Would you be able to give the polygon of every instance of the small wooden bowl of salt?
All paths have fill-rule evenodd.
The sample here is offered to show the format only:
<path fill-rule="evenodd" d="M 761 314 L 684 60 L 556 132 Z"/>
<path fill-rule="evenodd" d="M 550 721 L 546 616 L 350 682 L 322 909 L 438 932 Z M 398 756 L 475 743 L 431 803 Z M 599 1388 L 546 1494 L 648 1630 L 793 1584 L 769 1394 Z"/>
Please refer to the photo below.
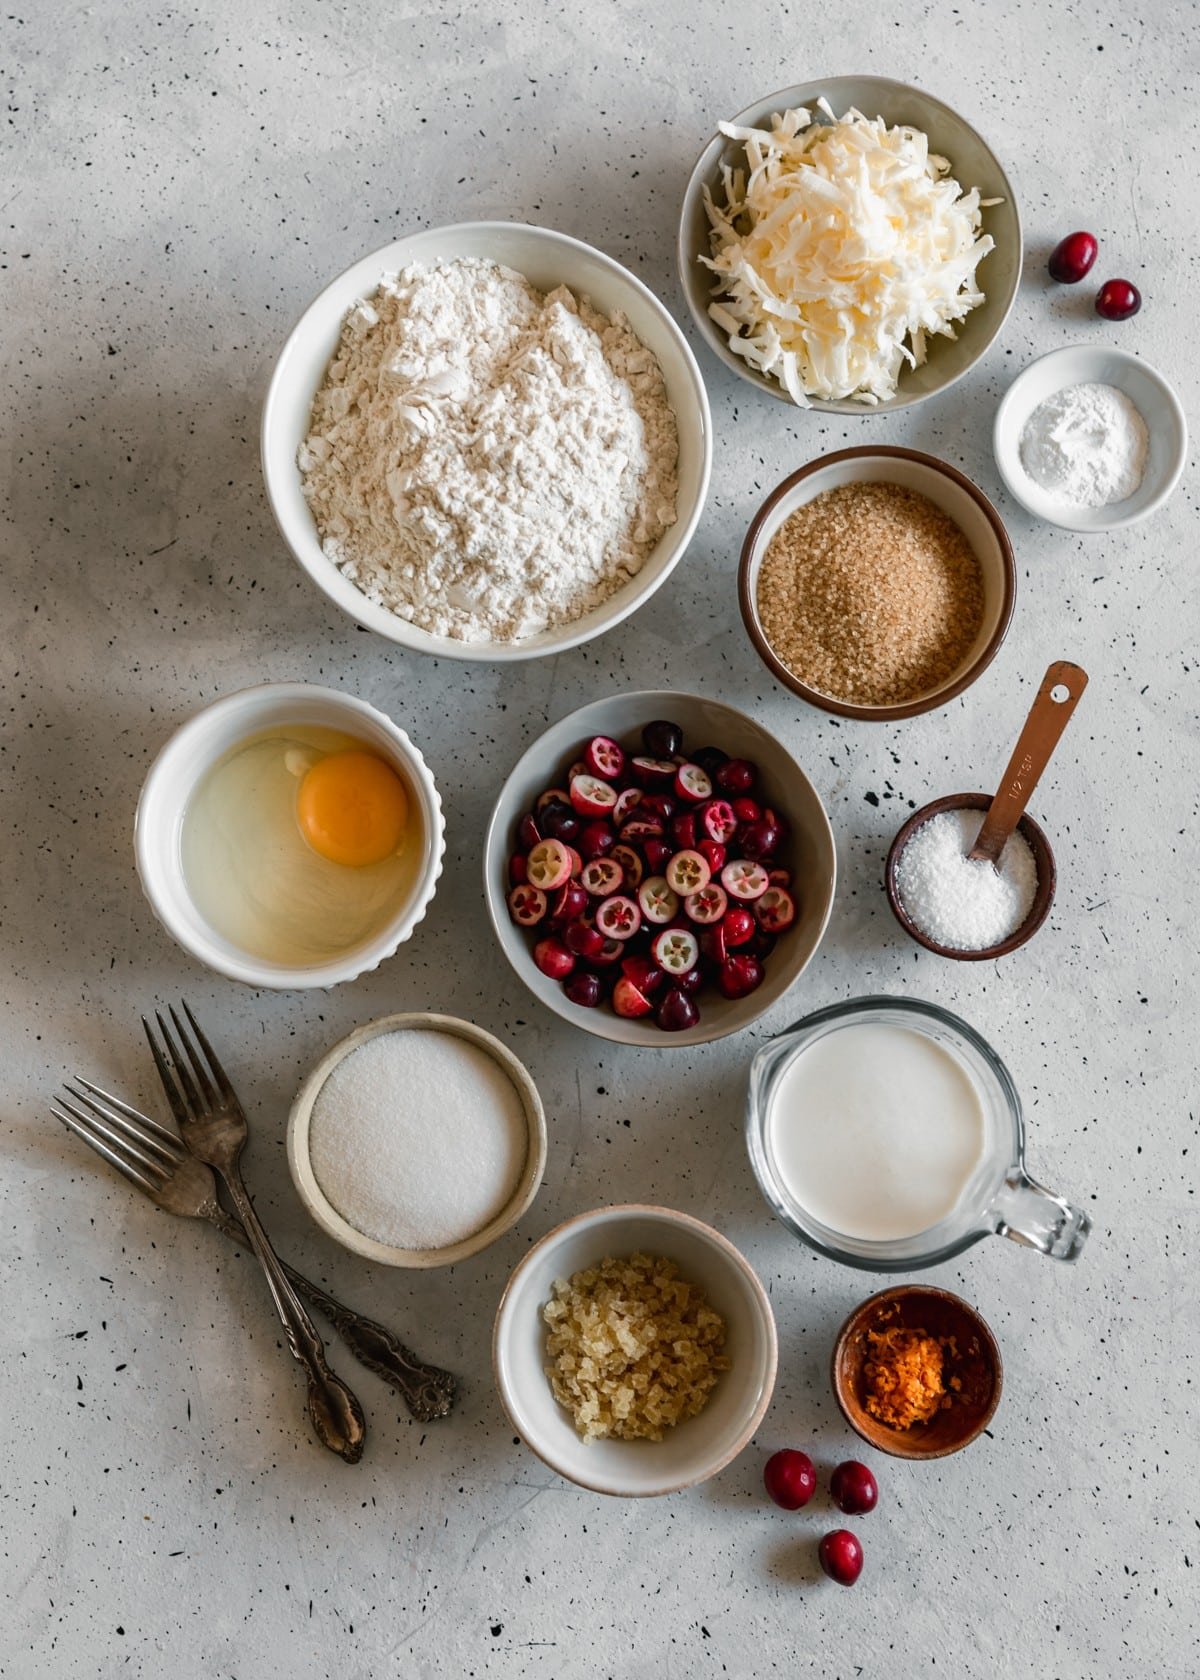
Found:
<path fill-rule="evenodd" d="M 482 1250 L 510 1229 L 530 1205 L 542 1181 L 547 1151 L 546 1119 L 538 1091 L 523 1064 L 499 1039 L 467 1021 L 439 1014 L 407 1013 L 389 1016 L 362 1026 L 330 1050 L 307 1077 L 292 1107 L 287 1132 L 287 1160 L 297 1192 L 315 1221 L 346 1248 L 378 1264 L 427 1269 L 455 1263 Z"/>

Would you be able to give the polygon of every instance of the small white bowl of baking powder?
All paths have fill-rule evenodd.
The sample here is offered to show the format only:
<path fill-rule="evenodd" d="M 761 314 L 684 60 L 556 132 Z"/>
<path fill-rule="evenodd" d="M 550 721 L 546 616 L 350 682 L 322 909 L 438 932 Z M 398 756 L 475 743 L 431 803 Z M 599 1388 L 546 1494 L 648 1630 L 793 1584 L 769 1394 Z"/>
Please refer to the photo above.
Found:
<path fill-rule="evenodd" d="M 1102 345 L 1075 345 L 1053 351 L 1036 360 L 1017 377 L 1002 400 L 994 421 L 993 446 L 997 466 L 1008 490 L 1031 514 L 1063 528 L 1084 533 L 1106 532 L 1140 522 L 1164 504 L 1180 480 L 1187 453 L 1187 424 L 1180 400 L 1166 378 L 1133 353 Z M 1054 472 L 1044 472 L 1040 483 L 1029 466 L 1048 459 L 1046 432 L 1062 428 L 1063 414 L 1055 418 L 1042 406 L 1083 387 L 1104 387 L 1117 394 L 1107 405 L 1114 425 L 1092 424 L 1079 402 L 1075 436 L 1114 456 L 1109 463 L 1114 481 L 1121 477 L 1115 457 L 1127 448 L 1135 488 L 1122 499 L 1091 504 L 1069 498 L 1070 474 L 1056 485 Z M 1105 473 L 1077 473 L 1079 495 L 1085 495 L 1084 483 L 1099 484 Z M 1122 431 L 1122 415 L 1131 422 L 1127 404 L 1132 404 L 1146 430 L 1142 437 L 1135 422 Z M 1104 418 L 1099 408 L 1091 420 Z"/>
<path fill-rule="evenodd" d="M 508 1231 L 532 1203 L 542 1180 L 548 1148 L 544 1109 L 525 1065 L 494 1036 L 465 1020 L 438 1014 L 405 1013 L 385 1017 L 358 1028 L 325 1055 L 307 1078 L 293 1103 L 287 1131 L 287 1160 L 297 1192 L 317 1223 L 345 1247 L 372 1261 L 397 1267 L 426 1268 L 452 1264 L 482 1250 Z"/>

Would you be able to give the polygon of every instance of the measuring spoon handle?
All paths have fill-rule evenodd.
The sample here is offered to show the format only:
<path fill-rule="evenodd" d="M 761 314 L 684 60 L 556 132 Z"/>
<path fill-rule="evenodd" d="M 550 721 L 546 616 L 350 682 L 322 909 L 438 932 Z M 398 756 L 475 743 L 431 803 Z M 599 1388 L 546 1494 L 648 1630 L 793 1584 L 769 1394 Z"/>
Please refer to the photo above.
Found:
<path fill-rule="evenodd" d="M 972 861 L 987 861 L 995 867 L 1006 842 L 1016 826 L 1089 680 L 1080 666 L 1067 661 L 1055 661 L 1047 670 L 998 789 L 969 856 Z"/>

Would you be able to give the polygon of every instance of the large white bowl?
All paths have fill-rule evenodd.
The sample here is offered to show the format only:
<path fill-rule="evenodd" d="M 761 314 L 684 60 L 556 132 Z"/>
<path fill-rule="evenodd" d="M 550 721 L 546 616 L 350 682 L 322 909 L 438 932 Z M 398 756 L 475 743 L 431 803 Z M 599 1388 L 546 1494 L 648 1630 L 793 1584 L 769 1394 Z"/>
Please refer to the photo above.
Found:
<path fill-rule="evenodd" d="M 626 1205 L 604 1208 L 572 1218 L 541 1239 L 516 1267 L 499 1305 L 493 1335 L 493 1369 L 500 1396 L 512 1424 L 530 1449 L 558 1474 L 596 1493 L 629 1497 L 659 1496 L 704 1481 L 722 1469 L 749 1443 L 769 1404 L 777 1371 L 777 1337 L 771 1306 L 760 1280 L 741 1253 L 713 1228 L 686 1214 L 655 1206 Z M 551 1298 L 552 1283 L 606 1258 L 623 1258 L 640 1251 L 675 1261 L 682 1277 L 699 1288 L 725 1322 L 729 1370 L 722 1373 L 702 1412 L 669 1430 L 661 1442 L 606 1440 L 581 1442 L 569 1413 L 555 1401 L 545 1370 L 546 1329 L 540 1310 Z"/>
<path fill-rule="evenodd" d="M 1100 533 L 1126 527 L 1146 518 L 1163 505 L 1178 484 L 1187 456 L 1187 422 L 1180 400 L 1164 375 L 1130 352 L 1099 344 L 1062 347 L 1035 360 L 1012 382 L 997 411 L 993 431 L 994 454 L 1002 479 L 1015 498 L 1033 515 L 1063 528 L 1084 533 Z M 1141 412 L 1149 434 L 1149 449 L 1143 479 L 1135 493 L 1121 502 L 1098 508 L 1074 507 L 1052 496 L 1027 474 L 1020 458 L 1020 438 L 1030 415 L 1046 398 L 1067 387 L 1084 383 L 1108 384 L 1122 391 Z"/>
<path fill-rule="evenodd" d="M 836 855 L 831 827 L 819 796 L 802 769 L 777 739 L 745 713 L 706 697 L 669 691 L 628 692 L 590 703 L 551 726 L 523 755 L 505 782 L 493 811 L 484 846 L 484 886 L 489 913 L 499 942 L 518 976 L 541 1002 L 568 1022 L 608 1041 L 659 1049 L 685 1048 L 713 1041 L 750 1025 L 793 986 L 817 949 L 831 914 L 836 878 Z M 642 725 L 659 718 L 674 720 L 684 731 L 686 748 L 711 744 L 757 764 L 765 800 L 785 818 L 790 832 L 777 860 L 792 870 L 798 913 L 796 922 L 779 940 L 767 961 L 763 985 L 746 997 L 731 1001 L 707 990 L 698 1001 L 702 1016 L 695 1027 L 679 1032 L 660 1031 L 651 1018 L 632 1020 L 617 1016 L 607 1004 L 589 1009 L 571 1003 L 559 983 L 536 969 L 529 932 L 514 925 L 507 910 L 508 864 L 520 819 L 541 792 L 554 784 L 588 738 L 602 733 L 621 741 L 638 740 Z"/>
<path fill-rule="evenodd" d="M 965 191 L 978 186 L 982 197 L 1001 201 L 983 211 L 983 230 L 995 238 L 995 249 L 980 263 L 978 276 L 986 300 L 957 327 L 955 340 L 930 334 L 926 364 L 902 372 L 895 397 L 872 406 L 853 400 L 809 399 L 812 410 L 863 416 L 908 407 L 951 386 L 983 356 L 1002 330 L 1016 296 L 1022 265 L 1021 219 L 1011 182 L 984 139 L 951 107 L 920 89 L 889 78 L 874 76 L 825 77 L 785 88 L 759 99 L 729 120 L 738 126 L 765 127 L 773 113 L 800 106 L 813 107 L 822 95 L 839 117 L 853 106 L 868 118 L 881 117 L 891 126 L 912 126 L 928 135 L 931 151 L 949 159 L 953 176 Z M 702 197 L 706 185 L 718 203 L 722 198 L 722 165 L 744 167 L 745 147 L 716 132 L 698 159 L 685 190 L 678 236 L 677 257 L 681 281 L 695 324 L 711 350 L 731 371 L 773 397 L 792 402 L 780 382 L 759 372 L 730 350 L 727 337 L 708 316 L 714 277 L 699 259 L 710 254 L 709 225 Z"/>
<path fill-rule="evenodd" d="M 423 918 L 434 895 L 444 855 L 444 828 L 440 796 L 422 755 L 403 730 L 369 703 L 346 693 L 304 683 L 266 684 L 234 693 L 201 710 L 171 736 L 154 761 L 143 784 L 135 819 L 135 856 L 141 886 L 151 908 L 171 936 L 195 958 L 217 972 L 252 986 L 276 989 L 323 988 L 356 978 L 393 954 Z M 181 841 L 185 810 L 194 791 L 209 769 L 239 743 L 270 728 L 291 725 L 331 728 L 357 738 L 392 764 L 410 792 L 412 812 L 421 829 L 422 858 L 411 893 L 377 935 L 325 962 L 301 968 L 266 961 L 233 944 L 212 928 L 193 903 L 182 865 Z"/>
<path fill-rule="evenodd" d="M 493 662 L 514 661 L 554 654 L 583 643 L 622 622 L 660 587 L 683 555 L 702 513 L 711 469 L 711 418 L 703 380 L 687 342 L 667 310 L 640 280 L 611 257 L 577 240 L 549 229 L 508 222 L 474 222 L 432 229 L 397 240 L 355 263 L 326 288 L 304 313 L 284 346 L 271 381 L 262 415 L 261 454 L 268 498 L 281 532 L 299 563 L 334 603 L 359 623 L 397 643 L 445 658 Z M 367 598 L 323 552 L 311 512 L 302 491 L 296 451 L 308 433 L 312 401 L 339 338 L 343 318 L 356 301 L 376 290 L 383 277 L 413 263 L 431 264 L 453 258 L 492 259 L 521 273 L 542 291 L 564 284 L 608 315 L 619 310 L 660 363 L 678 428 L 679 446 L 677 518 L 635 576 L 598 608 L 573 622 L 513 643 L 473 643 L 430 634 Z"/>

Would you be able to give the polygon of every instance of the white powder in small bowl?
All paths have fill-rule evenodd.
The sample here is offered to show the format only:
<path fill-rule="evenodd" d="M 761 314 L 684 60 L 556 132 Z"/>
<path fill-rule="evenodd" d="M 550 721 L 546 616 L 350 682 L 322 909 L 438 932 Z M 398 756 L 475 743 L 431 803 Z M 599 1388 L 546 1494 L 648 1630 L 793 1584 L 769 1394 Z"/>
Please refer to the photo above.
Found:
<path fill-rule="evenodd" d="M 990 863 L 972 861 L 967 857 L 979 834 L 984 815 L 981 810 L 952 809 L 932 816 L 917 828 L 901 852 L 896 869 L 896 884 L 904 910 L 925 936 L 947 949 L 967 951 L 987 950 L 1004 942 L 1021 928 L 1029 915 L 1038 888 L 1037 863 L 1030 845 L 1018 830 L 1009 837 L 994 869 Z"/>
<path fill-rule="evenodd" d="M 332 1206 L 356 1230 L 378 1242 L 402 1249 L 440 1249 L 470 1237 L 497 1216 L 512 1198 L 527 1160 L 529 1137 L 524 1100 L 505 1069 L 490 1053 L 456 1034 L 426 1029 L 401 1029 L 371 1038 L 336 1064 L 315 1098 L 309 1124 L 309 1157 L 318 1185 Z"/>

